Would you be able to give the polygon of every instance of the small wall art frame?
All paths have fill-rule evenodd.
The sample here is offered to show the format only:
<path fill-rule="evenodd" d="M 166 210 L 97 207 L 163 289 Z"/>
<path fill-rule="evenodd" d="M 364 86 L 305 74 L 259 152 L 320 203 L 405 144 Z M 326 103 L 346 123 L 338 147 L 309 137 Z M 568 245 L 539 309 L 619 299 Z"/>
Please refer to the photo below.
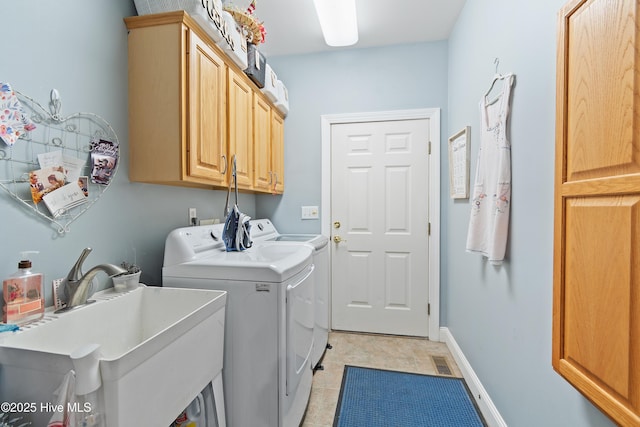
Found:
<path fill-rule="evenodd" d="M 470 134 L 470 125 L 466 127 L 450 137 L 449 136 L 448 143 L 449 169 L 450 181 L 450 195 L 452 199 L 464 199 L 469 198 L 469 178 Z"/>

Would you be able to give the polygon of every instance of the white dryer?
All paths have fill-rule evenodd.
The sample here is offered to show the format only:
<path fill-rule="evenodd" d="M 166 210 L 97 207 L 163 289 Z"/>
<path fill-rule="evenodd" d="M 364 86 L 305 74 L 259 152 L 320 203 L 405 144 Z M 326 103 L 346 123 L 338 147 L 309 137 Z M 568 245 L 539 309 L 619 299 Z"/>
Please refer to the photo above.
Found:
<path fill-rule="evenodd" d="M 231 427 L 276 426 L 299 427 L 310 396 L 312 377 L 311 360 L 314 320 L 312 249 L 301 245 L 258 245 L 241 252 L 226 252 L 221 238 L 223 224 L 207 226 L 186 227 L 171 231 L 166 240 L 163 273 L 163 286 L 225 290 L 227 294 L 223 380 L 227 424 Z"/>
<path fill-rule="evenodd" d="M 269 219 L 250 220 L 252 238 L 257 245 L 263 242 L 284 242 L 288 244 L 292 242 L 309 245 L 313 248 L 314 276 L 315 321 L 314 334 L 314 346 L 312 352 L 311 361 L 313 369 L 322 369 L 320 363 L 326 349 L 331 347 L 328 341 L 330 310 L 330 273 L 328 239 L 325 235 L 317 234 L 280 234 Z"/>

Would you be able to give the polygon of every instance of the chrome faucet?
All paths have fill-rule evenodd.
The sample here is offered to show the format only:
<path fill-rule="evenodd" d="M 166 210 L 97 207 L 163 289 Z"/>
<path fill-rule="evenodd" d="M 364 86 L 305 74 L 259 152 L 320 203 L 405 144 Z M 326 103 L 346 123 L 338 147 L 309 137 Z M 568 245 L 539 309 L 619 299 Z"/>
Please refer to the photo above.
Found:
<path fill-rule="evenodd" d="M 101 270 L 110 276 L 121 274 L 127 272 L 124 268 L 111 264 L 101 264 L 92 268 L 85 274 L 82 273 L 82 264 L 92 250 L 91 248 L 85 248 L 61 285 L 66 301 L 66 307 L 56 312 L 66 311 L 79 306 L 87 304 L 94 301 L 88 301 L 88 298 L 93 294 L 92 283 L 93 279 Z"/>

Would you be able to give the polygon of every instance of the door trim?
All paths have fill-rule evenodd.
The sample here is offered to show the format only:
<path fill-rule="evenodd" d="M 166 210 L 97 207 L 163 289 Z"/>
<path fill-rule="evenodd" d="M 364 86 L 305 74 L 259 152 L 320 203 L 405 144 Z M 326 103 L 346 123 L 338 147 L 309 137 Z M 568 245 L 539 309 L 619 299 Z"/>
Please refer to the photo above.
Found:
<path fill-rule="evenodd" d="M 331 202 L 331 127 L 334 124 L 419 119 L 429 119 L 431 142 L 429 186 L 429 221 L 431 225 L 431 231 L 428 244 L 429 258 L 429 294 L 430 314 L 428 319 L 429 325 L 429 341 L 440 341 L 440 216 L 440 108 L 435 108 L 425 109 L 404 110 L 360 113 L 321 115 L 321 139 L 322 143 L 321 152 L 321 231 L 323 235 L 330 236 L 331 232 L 330 224 Z M 332 261 L 330 257 L 330 266 Z"/>

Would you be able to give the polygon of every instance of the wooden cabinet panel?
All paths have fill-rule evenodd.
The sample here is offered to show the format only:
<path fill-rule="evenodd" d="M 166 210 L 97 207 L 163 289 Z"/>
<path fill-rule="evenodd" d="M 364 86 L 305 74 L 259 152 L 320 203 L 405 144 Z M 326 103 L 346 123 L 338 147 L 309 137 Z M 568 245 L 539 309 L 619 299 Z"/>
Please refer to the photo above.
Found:
<path fill-rule="evenodd" d="M 271 182 L 272 191 L 277 194 L 282 194 L 284 190 L 284 118 L 279 112 L 272 108 L 271 117 L 272 115 L 271 126 L 271 152 L 272 184 Z"/>
<path fill-rule="evenodd" d="M 232 158 L 235 154 L 236 162 L 236 168 L 238 187 L 245 189 L 251 189 L 253 184 L 252 179 L 253 155 L 252 145 L 253 143 L 253 124 L 252 120 L 253 96 L 252 90 L 244 78 L 229 67 L 228 82 L 229 89 L 228 104 L 228 122 L 229 144 L 229 153 Z"/>
<path fill-rule="evenodd" d="M 282 194 L 284 190 L 284 119 L 281 114 L 261 97 L 256 97 L 254 104 L 254 160 L 255 164 L 254 171 L 254 188 L 258 191 L 267 191 L 273 194 Z"/>
<path fill-rule="evenodd" d="M 223 60 L 194 33 L 190 31 L 189 68 L 189 80 L 187 85 L 189 89 L 189 109 L 188 172 L 188 176 L 204 178 L 216 184 L 225 185 L 227 181 L 227 164 L 226 117 L 226 66 Z"/>
<path fill-rule="evenodd" d="M 607 1 L 601 0 L 585 2 L 569 15 L 564 23 L 566 31 L 566 71 L 567 121 L 567 180 L 571 181 L 640 172 L 638 140 L 633 134 L 633 121 L 638 112 L 634 110 L 636 93 L 632 90 L 636 85 L 635 62 L 637 58 L 636 44 L 636 1 Z M 617 142 L 613 146 L 603 142 L 611 139 Z"/>
<path fill-rule="evenodd" d="M 186 67 L 186 59 L 182 60 L 186 34 L 180 23 L 154 28 L 140 28 L 130 32 L 128 37 L 129 97 L 129 152 L 130 158 L 129 177 L 130 181 L 168 183 L 179 182 L 184 178 L 183 154 L 187 147 L 180 145 L 186 140 L 185 129 L 182 125 L 186 112 L 182 90 L 183 73 Z M 149 161 L 152 155 L 154 161 Z"/>
<path fill-rule="evenodd" d="M 271 108 L 265 100 L 258 96 L 254 96 L 253 116 L 254 128 L 254 158 L 253 185 L 255 190 L 269 191 L 270 187 L 272 171 L 271 158 Z"/>
<path fill-rule="evenodd" d="M 638 60 L 638 2 L 623 0 L 577 0 L 569 3 L 560 13 L 558 39 L 554 267 L 553 347 L 552 362 L 555 369 L 600 409 L 620 425 L 640 425 L 640 281 L 640 168 L 638 161 L 640 98 Z"/>
<path fill-rule="evenodd" d="M 565 302 L 564 325 L 565 336 L 564 357 L 587 375 L 615 393 L 628 399 L 631 390 L 630 341 L 632 322 L 632 306 L 630 298 L 638 290 L 633 288 L 634 262 L 640 254 L 640 241 L 630 236 L 638 236 L 640 220 L 640 196 L 614 196 L 614 197 L 568 198 L 565 204 L 565 222 L 566 226 L 565 247 L 565 265 L 567 273 L 564 285 Z"/>
<path fill-rule="evenodd" d="M 183 11 L 167 14 L 125 18 L 129 30 L 128 49 L 129 77 L 129 138 L 130 156 L 129 177 L 131 181 L 212 188 L 226 185 L 226 150 L 227 146 L 226 125 L 226 65 L 221 55 L 206 42 L 206 35 Z"/>

